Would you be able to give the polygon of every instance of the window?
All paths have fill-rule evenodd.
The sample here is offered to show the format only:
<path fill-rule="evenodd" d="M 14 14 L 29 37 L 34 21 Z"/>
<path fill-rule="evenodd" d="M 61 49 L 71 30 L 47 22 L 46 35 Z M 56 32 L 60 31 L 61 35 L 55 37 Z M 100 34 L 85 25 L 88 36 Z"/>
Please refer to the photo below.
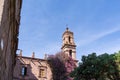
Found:
<path fill-rule="evenodd" d="M 43 78 L 45 77 L 45 69 L 40 69 L 40 77 Z"/>
<path fill-rule="evenodd" d="M 1 39 L 0 43 L 0 47 L 2 51 L 3 50 L 4 44 L 3 43 L 3 39 Z"/>
<path fill-rule="evenodd" d="M 41 78 L 47 78 L 47 67 L 45 66 L 39 66 L 39 73 L 38 77 Z"/>
<path fill-rule="evenodd" d="M 69 56 L 72 57 L 72 50 L 69 51 Z"/>
<path fill-rule="evenodd" d="M 27 73 L 27 67 L 23 66 L 22 69 L 22 76 L 25 76 Z"/>
<path fill-rule="evenodd" d="M 69 35 L 69 44 L 71 41 L 71 37 Z"/>

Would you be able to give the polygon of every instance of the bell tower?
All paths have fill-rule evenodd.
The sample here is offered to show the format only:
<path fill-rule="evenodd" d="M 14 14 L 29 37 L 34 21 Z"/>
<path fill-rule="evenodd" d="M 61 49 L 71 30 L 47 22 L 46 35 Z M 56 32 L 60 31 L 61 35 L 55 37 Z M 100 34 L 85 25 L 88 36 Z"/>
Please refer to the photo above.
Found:
<path fill-rule="evenodd" d="M 66 30 L 63 34 L 62 36 L 62 40 L 63 44 L 62 42 L 62 48 L 61 46 L 62 51 L 70 57 L 72 57 L 72 59 L 76 60 L 76 46 L 74 42 L 74 37 L 73 32 L 70 31 L 69 28 L 66 28 Z"/>

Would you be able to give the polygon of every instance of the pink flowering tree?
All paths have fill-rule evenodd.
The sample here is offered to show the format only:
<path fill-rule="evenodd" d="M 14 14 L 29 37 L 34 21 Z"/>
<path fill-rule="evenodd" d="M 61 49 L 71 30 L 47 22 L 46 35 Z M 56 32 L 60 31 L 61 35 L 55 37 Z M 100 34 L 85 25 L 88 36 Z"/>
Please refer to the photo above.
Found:
<path fill-rule="evenodd" d="M 68 76 L 70 75 L 68 74 L 72 73 L 70 72 L 73 71 L 76 66 L 76 64 L 74 60 L 70 57 L 68 57 L 64 52 L 60 52 L 54 55 L 49 55 L 47 59 L 48 63 L 50 66 L 52 72 L 53 78 L 53 80 L 74 80 Z"/>
<path fill-rule="evenodd" d="M 68 72 L 66 72 L 68 76 L 68 79 L 66 80 L 73 80 L 73 78 L 69 77 L 69 75 L 76 67 L 76 61 L 74 60 L 70 57 L 68 57 L 68 59 L 65 63 L 66 71 Z"/>

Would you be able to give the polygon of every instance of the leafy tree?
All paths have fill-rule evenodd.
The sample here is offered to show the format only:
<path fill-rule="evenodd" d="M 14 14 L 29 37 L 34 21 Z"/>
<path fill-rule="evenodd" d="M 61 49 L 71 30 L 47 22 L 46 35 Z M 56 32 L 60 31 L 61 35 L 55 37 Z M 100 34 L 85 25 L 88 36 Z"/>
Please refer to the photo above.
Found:
<path fill-rule="evenodd" d="M 65 63 L 66 70 L 67 72 L 66 73 L 68 77 L 67 80 L 74 80 L 68 75 L 77 67 L 76 64 L 75 60 L 74 60 L 70 57 L 68 57 L 67 61 Z"/>
<path fill-rule="evenodd" d="M 97 71 L 98 73 L 97 64 L 97 58 L 96 53 L 92 53 L 94 54 L 90 54 L 87 56 L 82 56 L 82 57 L 81 61 L 83 61 L 79 63 L 79 67 L 78 67 L 71 73 L 71 77 L 74 77 L 74 80 L 81 80 L 79 79 L 83 80 L 87 80 L 95 78 L 99 77 L 98 76 Z M 91 75 L 91 73 L 92 73 L 92 74 Z"/>
<path fill-rule="evenodd" d="M 118 68 L 115 61 L 117 60 L 118 62 L 120 57 L 119 58 L 118 54 L 116 58 L 114 54 L 108 55 L 110 54 L 105 53 L 101 55 L 97 56 L 96 53 L 91 53 L 93 54 L 89 54 L 88 56 L 82 56 L 81 62 L 80 62 L 78 67 L 69 75 L 75 79 L 73 80 L 119 80 L 120 76 L 119 78 L 119 73 Z"/>
<path fill-rule="evenodd" d="M 66 73 L 66 69 L 63 61 L 62 62 L 62 57 L 63 56 L 59 57 L 55 55 L 50 55 L 48 58 L 48 62 L 50 66 L 52 72 L 53 80 L 66 80 L 67 78 L 66 74 L 64 73 Z"/>
<path fill-rule="evenodd" d="M 115 64 L 115 69 L 118 70 L 114 73 L 114 77 L 117 79 L 120 79 L 120 51 L 116 53 L 115 52 L 113 56 L 114 58 L 115 63 L 114 66 Z"/>
<path fill-rule="evenodd" d="M 120 69 L 120 51 L 114 54 L 115 61 L 118 66 L 119 71 Z"/>
<path fill-rule="evenodd" d="M 47 59 L 48 60 L 48 64 L 49 64 L 52 71 L 53 80 L 73 80 L 69 77 L 69 73 L 74 70 L 74 69 L 76 66 L 75 62 L 72 58 L 67 56 L 65 53 L 61 52 L 58 53 L 54 55 L 50 55 Z"/>

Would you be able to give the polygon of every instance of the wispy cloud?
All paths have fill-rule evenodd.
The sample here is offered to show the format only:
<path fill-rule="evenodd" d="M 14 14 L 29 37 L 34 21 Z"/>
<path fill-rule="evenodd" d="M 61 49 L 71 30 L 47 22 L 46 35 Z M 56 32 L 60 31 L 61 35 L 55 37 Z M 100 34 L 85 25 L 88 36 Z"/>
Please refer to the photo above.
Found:
<path fill-rule="evenodd" d="M 112 54 L 115 52 L 116 52 L 120 50 L 120 46 L 119 45 L 115 46 L 112 46 L 108 48 L 104 49 L 104 51 L 98 53 L 106 53 L 104 52 Z"/>
<path fill-rule="evenodd" d="M 77 40 L 78 42 L 77 43 L 78 47 L 84 45 L 88 44 L 94 41 L 102 38 L 106 36 L 116 32 L 119 31 L 120 31 L 120 27 L 118 25 L 118 27 L 107 30 L 106 30 L 103 32 L 96 34 L 91 34 L 93 35 L 89 34 L 88 35 L 87 37 L 86 35 L 86 39 L 81 40 Z"/>

